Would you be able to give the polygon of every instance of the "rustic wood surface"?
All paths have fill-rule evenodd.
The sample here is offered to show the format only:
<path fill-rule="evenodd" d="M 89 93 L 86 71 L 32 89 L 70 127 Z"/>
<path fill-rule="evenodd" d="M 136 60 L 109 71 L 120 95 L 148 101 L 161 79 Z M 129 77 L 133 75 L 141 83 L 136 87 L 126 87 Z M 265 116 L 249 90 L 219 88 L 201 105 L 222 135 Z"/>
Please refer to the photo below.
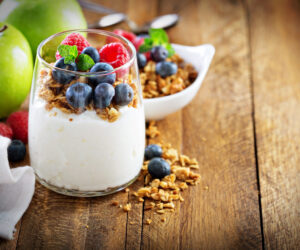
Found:
<path fill-rule="evenodd" d="M 273 1 L 247 0 L 243 1 L 233 0 L 172 0 L 128 0 L 94 1 L 128 14 L 131 19 L 141 24 L 159 15 L 174 12 L 179 14 L 181 18 L 177 26 L 168 31 L 171 42 L 189 45 L 198 45 L 204 43 L 212 43 L 216 49 L 214 60 L 201 88 L 192 103 L 182 110 L 159 122 L 158 125 L 164 139 L 185 154 L 196 157 L 200 164 L 201 183 L 185 192 L 184 197 L 185 201 L 177 205 L 175 212 L 167 215 L 165 224 L 161 222 L 159 216 L 150 211 L 144 211 L 142 203 L 137 203 L 125 192 L 99 198 L 75 198 L 59 195 L 46 189 L 37 183 L 35 194 L 29 208 L 18 225 L 14 240 L 10 241 L 0 240 L 0 249 L 181 249 L 300 249 L 300 213 L 299 209 L 300 135 L 300 2 L 296 0 Z M 125 204 L 128 200 L 133 203 L 133 209 L 128 214 L 111 206 L 113 199 Z M 84 11 L 88 21 L 93 22 L 99 18 L 98 14 Z M 152 219 L 152 224 L 146 225 L 146 219 Z M 135 183 L 131 188 L 137 187 L 140 183 Z"/>

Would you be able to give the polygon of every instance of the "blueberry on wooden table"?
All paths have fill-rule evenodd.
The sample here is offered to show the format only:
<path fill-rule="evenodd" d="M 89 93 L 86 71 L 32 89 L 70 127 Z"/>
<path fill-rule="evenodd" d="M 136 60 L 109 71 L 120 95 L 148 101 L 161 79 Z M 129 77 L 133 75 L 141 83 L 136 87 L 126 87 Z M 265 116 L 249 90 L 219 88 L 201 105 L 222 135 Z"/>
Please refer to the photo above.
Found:
<path fill-rule="evenodd" d="M 148 145 L 145 149 L 145 160 L 149 160 L 155 157 L 161 157 L 162 155 L 162 148 L 156 144 L 152 144 Z"/>
<path fill-rule="evenodd" d="M 26 148 L 23 142 L 19 140 L 13 140 L 8 147 L 7 151 L 8 153 L 8 158 L 10 162 L 18 162 L 24 160 L 24 159 L 26 155 Z"/>
<path fill-rule="evenodd" d="M 163 159 L 158 157 L 154 157 L 156 158 L 151 159 L 148 165 L 148 171 L 153 178 L 157 178 L 160 179 L 168 175 L 170 175 L 171 171 L 170 164 Z"/>

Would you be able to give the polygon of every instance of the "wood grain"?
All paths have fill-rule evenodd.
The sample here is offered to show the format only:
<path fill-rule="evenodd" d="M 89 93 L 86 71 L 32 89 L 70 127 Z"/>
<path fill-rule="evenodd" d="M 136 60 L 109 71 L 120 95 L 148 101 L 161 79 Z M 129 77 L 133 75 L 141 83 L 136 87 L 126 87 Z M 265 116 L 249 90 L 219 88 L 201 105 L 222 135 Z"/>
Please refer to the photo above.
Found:
<path fill-rule="evenodd" d="M 191 6 L 186 15 L 193 12 L 198 16 L 190 17 L 188 25 L 181 24 L 180 36 L 193 44 L 212 43 L 216 48 L 216 53 L 213 63 L 201 89 L 192 103 L 183 110 L 183 152 L 188 155 L 196 155 L 200 163 L 203 180 L 203 186 L 191 189 L 187 194 L 186 201 L 182 205 L 181 227 L 182 233 L 180 245 L 186 249 L 197 249 L 200 245 L 205 249 L 260 249 L 262 245 L 260 222 L 253 134 L 253 128 L 250 80 L 248 34 L 247 21 L 242 3 L 238 1 L 214 1 L 201 1 Z M 190 27 L 185 36 L 181 34 L 186 31 L 184 27 Z M 209 190 L 203 190 L 206 185 Z"/>
<path fill-rule="evenodd" d="M 89 0 L 128 14 L 133 21 L 142 24 L 158 15 L 170 13 L 178 13 L 181 19 L 177 26 L 167 31 L 172 42 L 190 45 L 210 43 L 216 47 L 216 56 L 200 90 L 191 104 L 181 111 L 171 115 L 158 123 L 163 139 L 184 153 L 197 158 L 201 166 L 202 183 L 184 192 L 185 202 L 176 204 L 176 212 L 162 216 L 143 210 L 143 205 L 123 191 L 106 197 L 92 198 L 75 198 L 59 195 L 37 184 L 35 193 L 32 203 L 17 226 L 17 232 L 13 241 L 0 240 L 0 249 L 200 249 L 300 249 L 299 177 L 300 153 L 299 145 L 300 137 L 300 73 L 299 69 L 300 45 L 300 3 L 296 0 L 279 1 L 237 0 L 172 0 L 153 1 L 141 0 Z M 130 202 L 134 206 L 128 214 L 110 204 L 115 200 L 123 204 Z M 93 22 L 102 16 L 88 11 L 83 11 L 89 22 Z M 142 183 L 136 182 L 129 189 L 137 189 Z M 146 219 L 153 219 L 150 225 L 145 225 Z M 160 221 L 161 217 L 166 217 L 165 224 Z M 19 166 L 29 162 L 28 158 Z M 116 27 L 126 28 L 125 24 Z M 28 102 L 22 107 L 27 108 Z"/>
<path fill-rule="evenodd" d="M 300 65 L 300 32 L 299 28 L 300 22 L 300 1 L 270 1 L 247 1 L 249 15 L 252 58 L 256 132 L 258 160 L 264 235 L 266 249 L 300 249 L 300 212 L 299 208 L 300 200 L 300 150 L 299 146 L 300 138 L 300 73 L 299 69 Z"/>

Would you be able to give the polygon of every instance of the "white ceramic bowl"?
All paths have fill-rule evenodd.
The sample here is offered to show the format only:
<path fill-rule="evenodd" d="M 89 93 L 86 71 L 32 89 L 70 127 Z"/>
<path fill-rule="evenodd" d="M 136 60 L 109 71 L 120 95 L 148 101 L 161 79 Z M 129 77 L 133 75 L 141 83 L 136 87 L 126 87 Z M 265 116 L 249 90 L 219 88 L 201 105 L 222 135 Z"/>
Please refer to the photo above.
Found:
<path fill-rule="evenodd" d="M 198 91 L 207 72 L 215 52 L 215 49 L 212 45 L 208 44 L 197 46 L 187 46 L 172 44 L 172 45 L 175 50 L 187 63 L 191 63 L 195 68 L 198 72 L 198 75 L 194 82 L 188 87 L 182 91 L 175 94 L 163 97 L 154 98 L 148 99 L 144 99 L 145 114 L 146 120 L 158 120 L 162 119 L 166 116 L 177 111 L 185 106 L 192 101 Z"/>

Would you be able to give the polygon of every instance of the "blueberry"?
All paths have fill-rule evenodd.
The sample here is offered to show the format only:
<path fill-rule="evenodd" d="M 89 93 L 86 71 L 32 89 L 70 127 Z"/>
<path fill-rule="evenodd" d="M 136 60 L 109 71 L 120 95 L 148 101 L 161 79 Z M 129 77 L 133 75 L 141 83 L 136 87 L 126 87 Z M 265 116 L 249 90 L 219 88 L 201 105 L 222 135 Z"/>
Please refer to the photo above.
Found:
<path fill-rule="evenodd" d="M 165 77 L 170 76 L 174 74 L 176 74 L 177 70 L 177 65 L 175 63 L 171 62 L 160 62 L 156 64 L 156 73 L 160 75 L 161 77 Z"/>
<path fill-rule="evenodd" d="M 115 82 L 116 78 L 116 74 L 114 73 L 110 74 L 104 75 L 94 76 L 89 77 L 88 82 L 93 85 L 96 86 L 101 83 L 107 83 L 112 84 Z M 90 72 L 105 72 L 105 71 L 109 72 L 115 69 L 109 64 L 105 63 L 97 63 L 91 68 Z"/>
<path fill-rule="evenodd" d="M 162 46 L 156 46 L 152 48 L 150 53 L 151 57 L 152 60 L 156 62 L 164 61 L 168 56 L 168 51 Z"/>
<path fill-rule="evenodd" d="M 144 68 L 147 62 L 147 60 L 144 54 L 140 53 L 137 53 L 137 57 L 138 67 L 140 68 Z"/>
<path fill-rule="evenodd" d="M 147 146 L 145 150 L 145 159 L 148 160 L 149 160 L 155 157 L 161 157 L 162 153 L 162 148 L 159 146 L 155 144 L 151 144 Z"/>
<path fill-rule="evenodd" d="M 93 47 L 87 47 L 83 49 L 82 54 L 86 54 L 90 56 L 96 64 L 97 63 L 100 61 L 100 57 L 99 53 L 97 49 Z"/>
<path fill-rule="evenodd" d="M 133 90 L 127 83 L 121 83 L 115 87 L 115 95 L 114 100 L 115 104 L 122 106 L 128 105 L 132 100 L 134 95 Z"/>
<path fill-rule="evenodd" d="M 68 88 L 66 92 L 66 98 L 68 102 L 72 107 L 77 108 L 85 108 L 90 102 L 92 98 L 92 88 L 88 85 L 84 83 L 77 82 L 69 87 Z"/>
<path fill-rule="evenodd" d="M 72 72 L 65 72 L 57 69 L 53 69 L 52 71 L 52 75 L 55 81 L 62 84 L 67 84 L 69 83 L 76 78 L 76 75 L 71 73 Z M 65 64 L 64 62 L 64 58 L 60 58 L 62 59 L 57 60 L 54 66 L 58 68 L 73 71 L 77 71 L 77 67 L 75 62 L 73 62 L 69 64 Z"/>
<path fill-rule="evenodd" d="M 149 38 L 150 37 L 148 33 L 142 33 L 137 36 L 139 38 Z"/>
<path fill-rule="evenodd" d="M 26 153 L 26 148 L 22 141 L 18 140 L 13 140 L 9 146 L 7 150 L 8 152 L 8 158 L 10 162 L 16 162 L 24 160 Z"/>
<path fill-rule="evenodd" d="M 171 172 L 170 165 L 164 159 L 156 157 L 156 158 L 151 159 L 151 160 L 148 165 L 148 171 L 153 178 L 157 178 L 160 179 L 170 174 Z"/>
<path fill-rule="evenodd" d="M 113 86 L 110 84 L 106 83 L 102 83 L 96 86 L 94 93 L 94 104 L 96 108 L 98 108 L 102 109 L 107 107 L 110 105 L 111 101 L 115 94 L 115 90 Z"/>

